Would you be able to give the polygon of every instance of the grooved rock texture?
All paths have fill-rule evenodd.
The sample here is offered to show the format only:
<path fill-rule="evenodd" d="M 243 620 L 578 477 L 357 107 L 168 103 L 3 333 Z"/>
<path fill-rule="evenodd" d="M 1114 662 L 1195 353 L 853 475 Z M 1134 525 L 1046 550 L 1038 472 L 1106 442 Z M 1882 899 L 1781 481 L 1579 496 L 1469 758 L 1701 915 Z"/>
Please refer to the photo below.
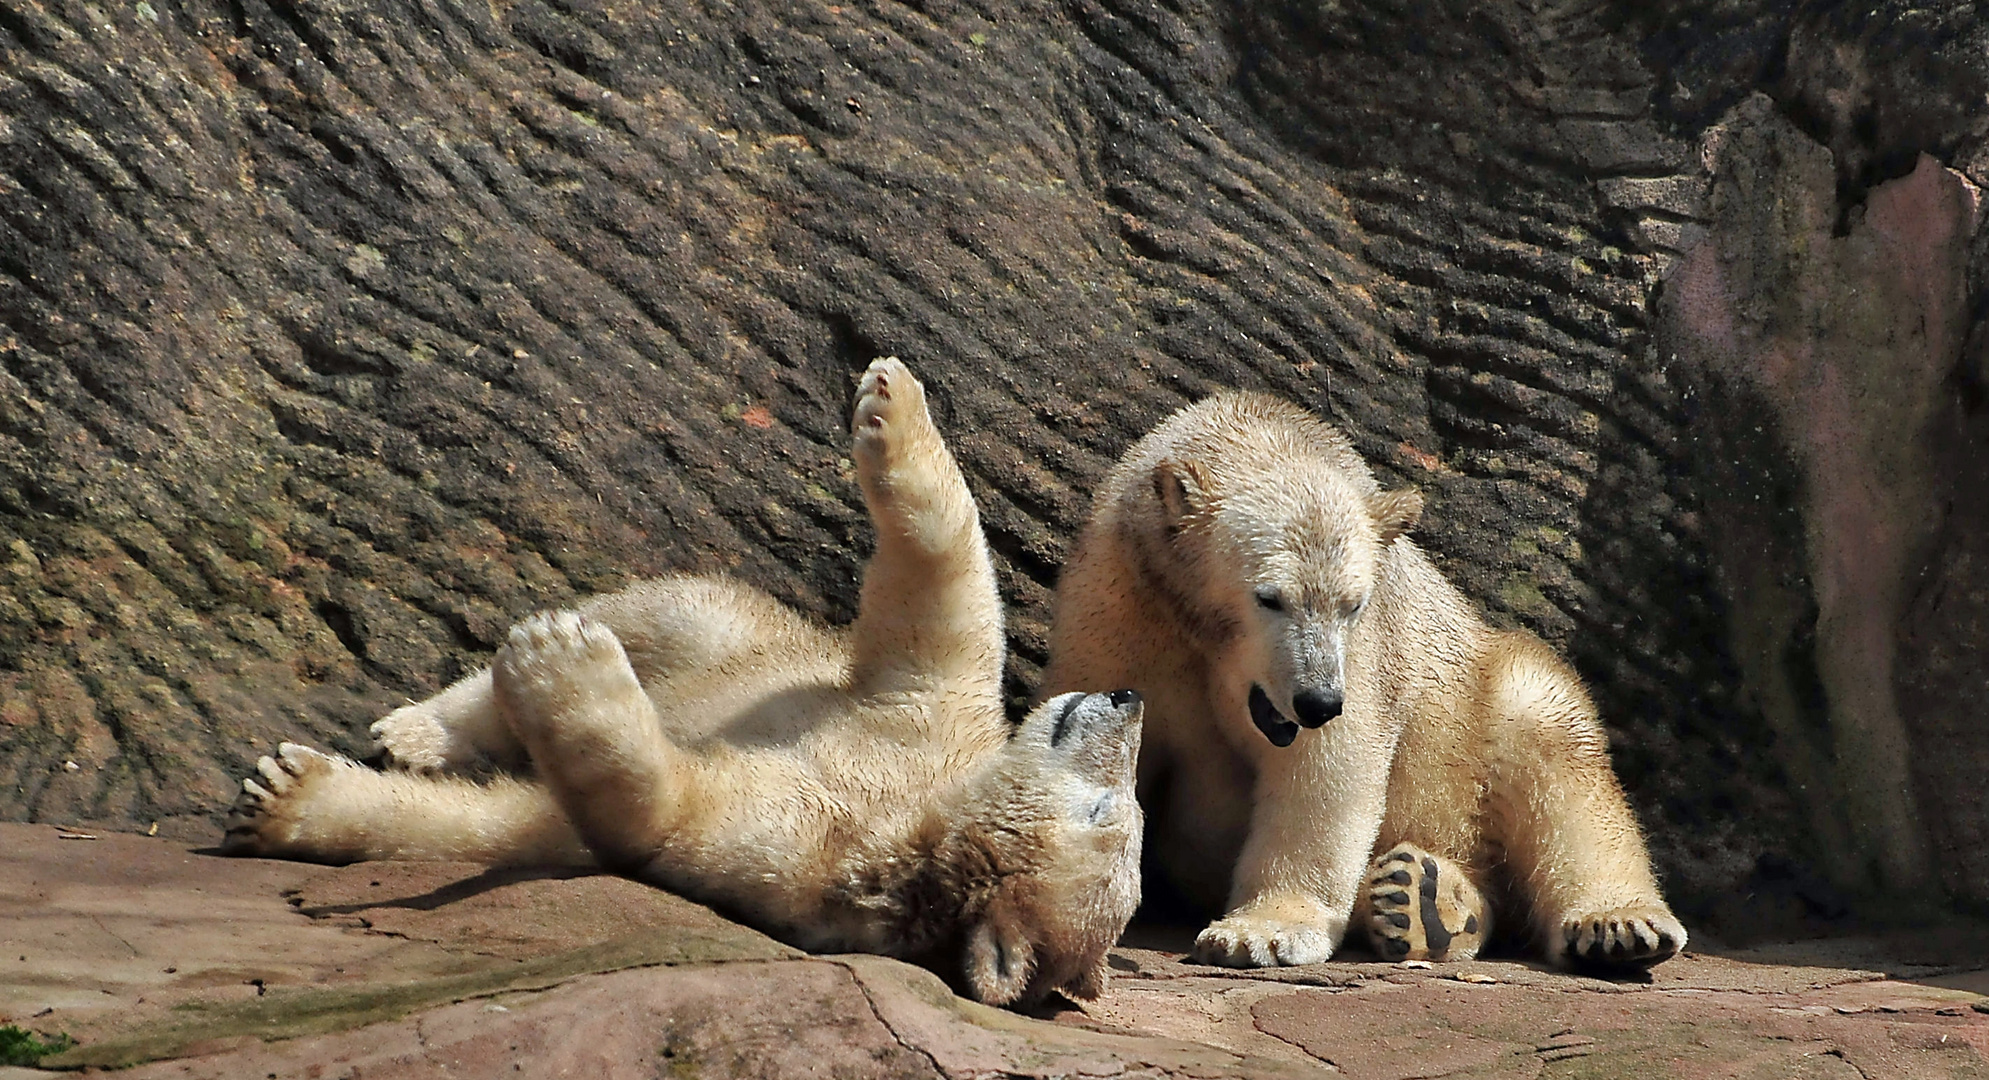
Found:
<path fill-rule="evenodd" d="M 1674 365 L 1653 345 L 1654 294 L 1711 220 L 1700 132 L 1756 89 L 1833 151 L 1843 207 L 1926 151 L 1966 169 L 1982 149 L 1983 25 L 1970 6 L 1810 6 L 1445 0 L 1351 4 L 1118 0 L 620 2 L 616 0 L 149 0 L 129 5 L 0 0 L 0 815 L 210 828 L 248 762 L 284 737 L 361 754 L 367 721 L 476 667 L 516 617 L 662 570 L 731 571 L 831 622 L 850 617 L 868 530 L 844 453 L 850 376 L 876 355 L 897 353 L 919 370 L 979 499 L 1012 613 L 1011 695 L 1026 699 L 1041 663 L 1054 577 L 1098 477 L 1124 447 L 1172 408 L 1225 385 L 1274 390 L 1341 423 L 1389 481 L 1427 489 L 1424 539 L 1449 574 L 1505 622 L 1528 625 L 1571 654 L 1593 686 L 1670 887 L 1694 907 L 1772 864 L 1815 862 L 1814 806 L 1835 794 L 1797 788 L 1752 684 L 1708 521 L 1701 365 Z M 1967 637 L 1942 633 L 1901 654 L 1902 725 L 1917 740 L 1916 685 L 1936 712 L 1983 672 Z M 1976 554 L 1937 621 L 1962 636 L 1981 623 L 1989 556 L 1978 531 L 1951 540 Z M 1974 794 L 1955 776 L 1920 774 L 1912 799 L 1941 806 Z M 1763 475 L 1796 476 L 1781 443 L 1762 441 Z M 1989 898 L 1989 869 L 1950 879 L 1957 895 Z M 1779 513 L 1800 522 L 1804 490 L 1783 483 Z M 1814 648 L 1801 615 L 1776 647 Z M 1959 716 L 1928 730 L 1983 745 Z M 1788 715 L 1830 722 L 1829 709 L 1802 698 Z"/>

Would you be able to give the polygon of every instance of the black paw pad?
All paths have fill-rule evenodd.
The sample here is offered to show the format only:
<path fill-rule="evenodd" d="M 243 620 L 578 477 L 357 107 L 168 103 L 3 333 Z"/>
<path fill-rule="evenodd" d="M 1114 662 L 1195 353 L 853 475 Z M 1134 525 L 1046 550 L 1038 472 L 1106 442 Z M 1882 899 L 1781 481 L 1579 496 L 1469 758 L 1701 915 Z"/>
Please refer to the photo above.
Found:
<path fill-rule="evenodd" d="M 1433 858 L 1426 857 L 1421 861 L 1424 875 L 1419 887 L 1421 915 L 1429 953 L 1433 956 L 1441 956 L 1447 951 L 1453 935 L 1448 927 L 1444 925 L 1438 904 L 1439 866 Z"/>

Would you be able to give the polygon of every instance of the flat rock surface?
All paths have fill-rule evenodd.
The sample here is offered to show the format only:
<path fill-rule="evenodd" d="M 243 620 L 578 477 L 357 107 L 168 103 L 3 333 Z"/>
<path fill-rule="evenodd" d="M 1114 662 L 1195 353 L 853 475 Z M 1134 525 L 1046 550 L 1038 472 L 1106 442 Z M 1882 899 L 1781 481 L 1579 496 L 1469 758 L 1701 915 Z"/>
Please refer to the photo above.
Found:
<path fill-rule="evenodd" d="M 1989 935 L 1974 926 L 1730 949 L 1712 945 L 1661 966 L 1643 984 L 1572 976 L 1509 960 L 1413 967 L 1357 961 L 1245 973 L 1184 963 L 1185 929 L 1138 926 L 1111 958 L 1117 975 L 1103 999 L 1030 1018 L 955 998 L 936 976 L 890 959 L 803 954 L 678 897 L 614 877 L 494 873 L 464 864 L 378 863 L 339 868 L 217 857 L 179 841 L 102 831 L 2 824 L 0 844 L 0 1022 L 77 1038 L 75 1050 L 43 1061 L 45 1067 L 130 1066 L 127 1077 L 640 1076 L 938 1076 L 1767 1077 L 1989 1077 Z M 48 1074 L 0 1066 L 0 1080 Z"/>

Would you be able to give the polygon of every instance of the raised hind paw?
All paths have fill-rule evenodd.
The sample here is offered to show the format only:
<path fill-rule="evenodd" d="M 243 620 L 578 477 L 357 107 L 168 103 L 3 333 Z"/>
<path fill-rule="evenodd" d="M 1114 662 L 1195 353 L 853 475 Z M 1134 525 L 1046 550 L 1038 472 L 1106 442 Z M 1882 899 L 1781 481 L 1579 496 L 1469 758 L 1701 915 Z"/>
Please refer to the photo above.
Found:
<path fill-rule="evenodd" d="M 1631 906 L 1564 918 L 1550 958 L 1569 966 L 1637 971 L 1663 961 L 1682 951 L 1687 939 L 1686 931 L 1669 910 L 1660 906 Z"/>
<path fill-rule="evenodd" d="M 486 669 L 465 678 L 429 698 L 397 708 L 371 725 L 370 730 L 384 765 L 416 773 L 473 772 L 488 767 L 512 770 L 524 764 L 523 752 L 511 735 L 496 707 L 490 670 Z"/>
<path fill-rule="evenodd" d="M 852 418 L 852 432 L 858 457 L 871 459 L 871 464 L 886 466 L 911 442 L 922 439 L 932 431 L 923 386 L 897 357 L 875 359 L 861 377 Z"/>
<path fill-rule="evenodd" d="M 227 854 L 315 859 L 335 857 L 336 853 L 321 851 L 309 842 L 319 803 L 338 782 L 340 772 L 363 768 L 349 759 L 327 755 L 303 745 L 282 742 L 275 757 L 261 756 L 256 765 L 257 775 L 243 780 L 242 789 L 227 819 L 222 848 Z"/>
<path fill-rule="evenodd" d="M 1382 855 L 1372 865 L 1367 885 L 1371 913 L 1367 922 L 1371 945 L 1384 960 L 1464 960 L 1476 957 L 1490 931 L 1489 910 L 1481 893 L 1456 863 L 1430 854 L 1411 844 L 1403 843 Z"/>
<path fill-rule="evenodd" d="M 1210 924 L 1197 936 L 1192 955 L 1197 962 L 1236 968 L 1286 966 L 1325 962 L 1331 958 L 1345 932 L 1345 918 L 1334 919 L 1324 906 L 1310 901 L 1265 902 L 1257 901 Z"/>
<path fill-rule="evenodd" d="M 513 627 L 493 666 L 494 686 L 506 704 L 517 735 L 531 745 L 598 712 L 603 704 L 640 699 L 644 694 L 619 640 L 608 627 L 571 610 L 536 614 Z"/>

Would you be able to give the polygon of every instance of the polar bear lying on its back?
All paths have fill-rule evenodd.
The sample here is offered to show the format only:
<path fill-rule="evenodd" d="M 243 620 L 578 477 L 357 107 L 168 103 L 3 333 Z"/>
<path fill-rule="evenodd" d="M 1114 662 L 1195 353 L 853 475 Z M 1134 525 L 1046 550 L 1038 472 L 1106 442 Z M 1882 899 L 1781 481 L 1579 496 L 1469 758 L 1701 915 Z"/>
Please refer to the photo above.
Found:
<path fill-rule="evenodd" d="M 1105 956 L 1137 906 L 1141 817 L 1132 789 L 1142 706 L 1131 691 L 1052 698 L 1011 731 L 999 701 L 1003 646 L 1001 608 L 973 500 L 925 410 L 922 386 L 894 358 L 871 365 L 855 403 L 853 460 L 878 535 L 855 624 L 842 634 L 820 629 L 763 594 L 725 579 L 677 576 L 521 623 L 489 668 L 374 725 L 391 757 L 442 774 L 490 761 L 531 764 L 537 781 L 381 772 L 288 743 L 245 784 L 224 842 L 230 852 L 330 861 L 407 857 L 456 858 L 511 865 L 600 863 L 718 905 L 805 949 L 888 953 L 957 973 L 972 996 L 995 1004 L 1032 1001 L 1056 990 L 1093 998 L 1107 980 Z"/>
<path fill-rule="evenodd" d="M 1494 631 L 1404 534 L 1421 514 L 1415 491 L 1382 491 L 1345 436 L 1296 407 L 1260 394 L 1219 395 L 1180 412 L 1131 449 L 1098 492 L 1093 518 L 1060 582 L 1045 690 L 1127 684 L 1147 699 L 1140 783 L 1158 863 L 1188 896 L 1227 914 L 1201 933 L 1194 950 L 1204 961 L 1245 966 L 1325 961 L 1355 919 L 1384 958 L 1468 959 L 1489 934 L 1494 912 L 1526 922 L 1552 961 L 1635 968 L 1665 959 L 1684 946 L 1686 933 L 1661 898 L 1638 826 L 1614 777 L 1595 710 L 1575 673 L 1532 634 Z"/>

